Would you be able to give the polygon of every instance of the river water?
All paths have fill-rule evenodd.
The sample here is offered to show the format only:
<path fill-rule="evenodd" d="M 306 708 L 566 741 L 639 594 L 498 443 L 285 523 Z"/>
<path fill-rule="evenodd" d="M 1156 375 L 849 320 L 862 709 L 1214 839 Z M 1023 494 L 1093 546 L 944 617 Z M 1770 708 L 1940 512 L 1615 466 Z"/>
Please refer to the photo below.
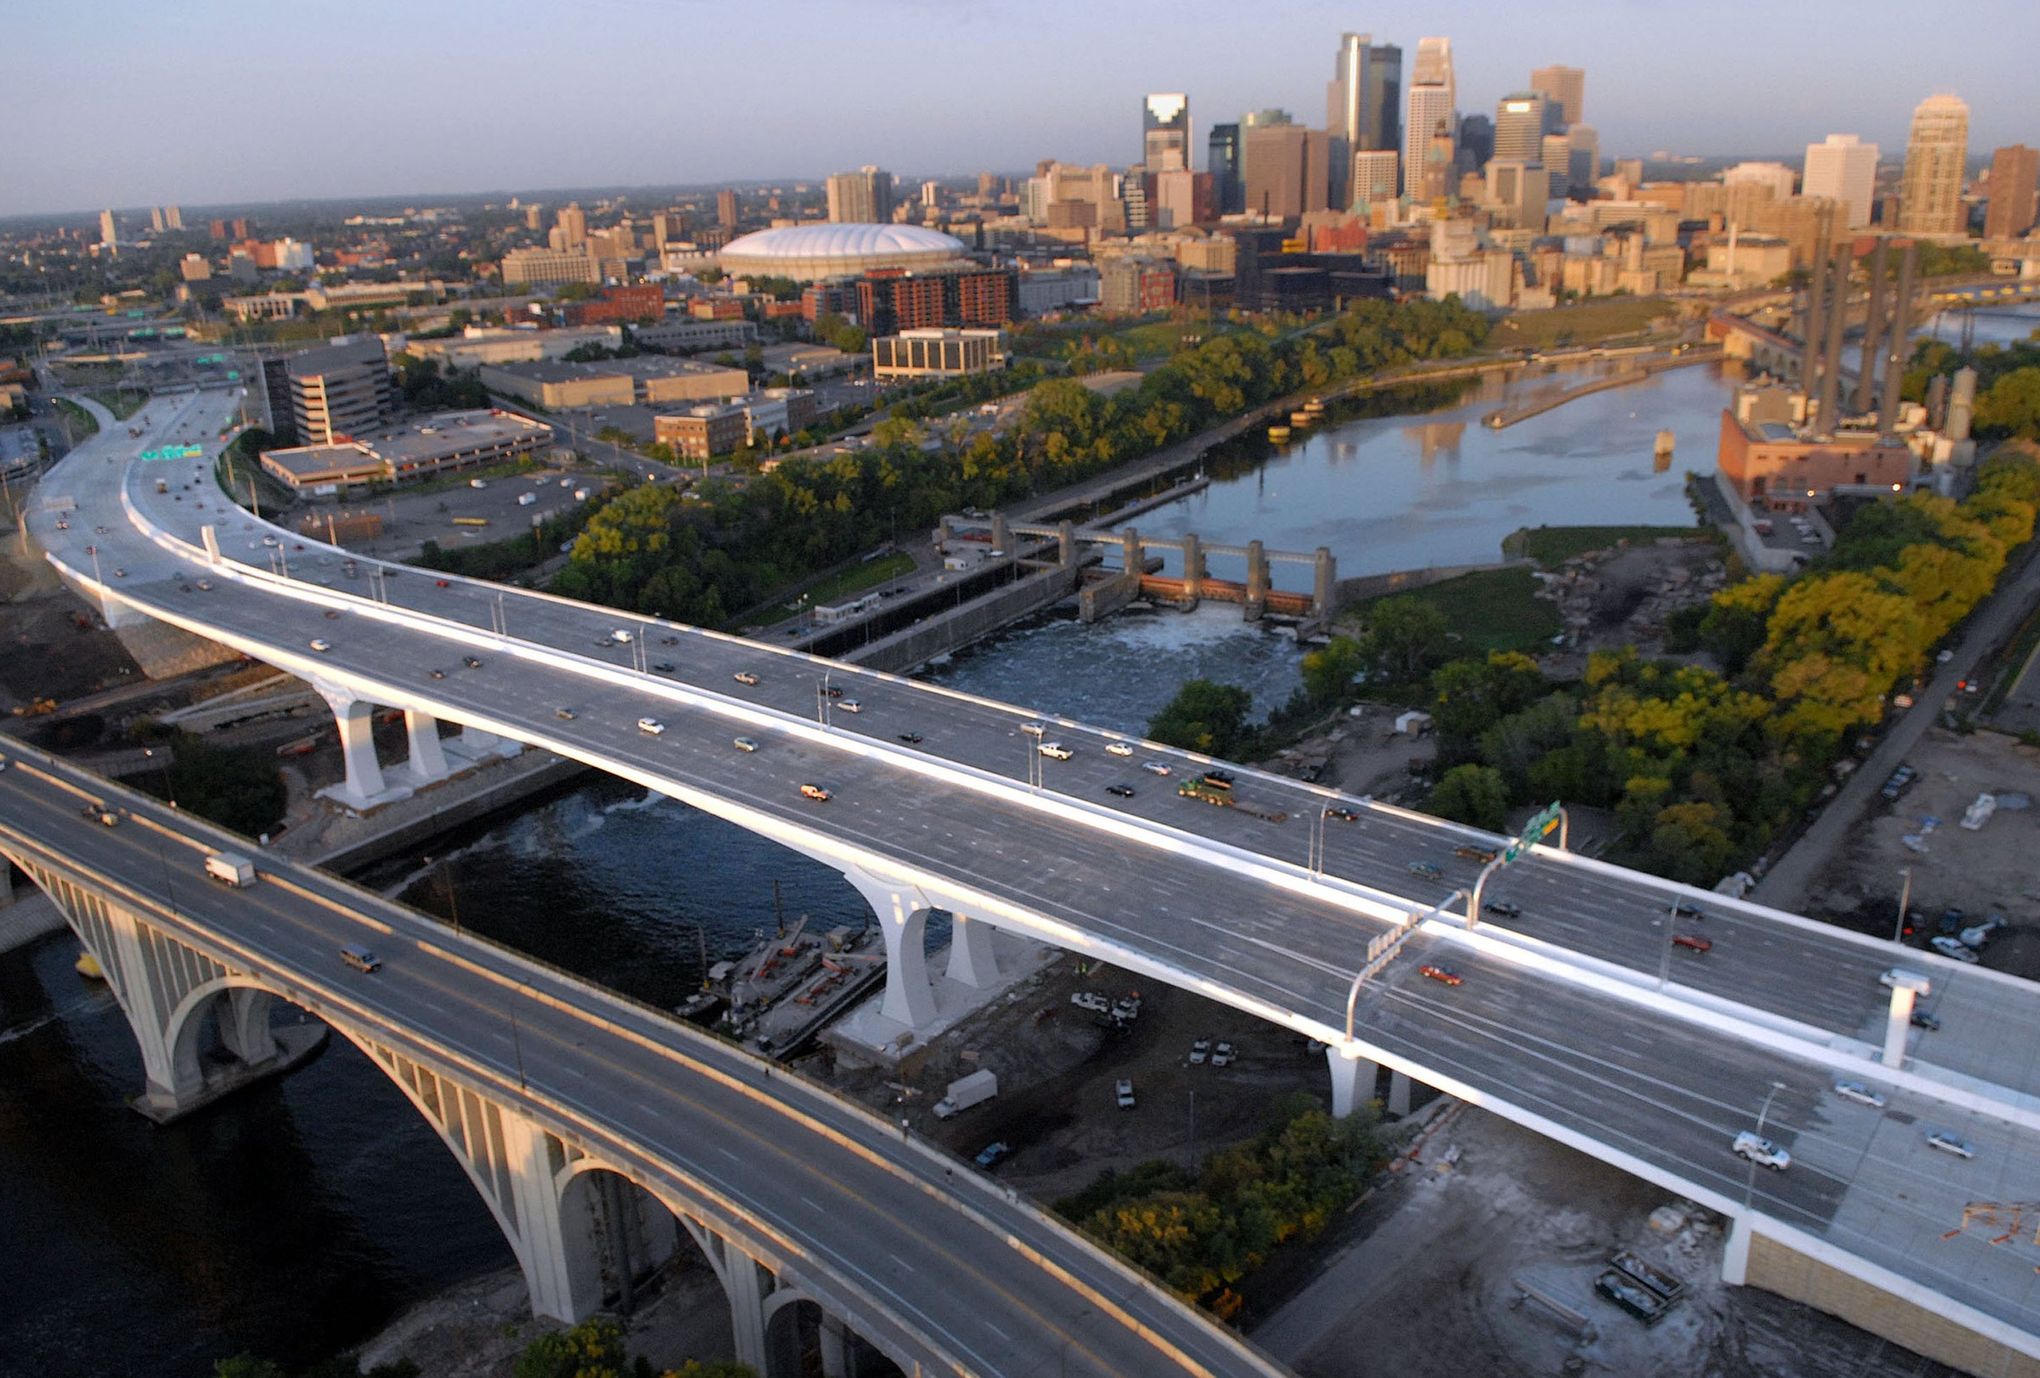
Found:
<path fill-rule="evenodd" d="M 233 1097 L 189 1121 L 158 1130 L 123 1104 L 141 1085 L 140 1059 L 112 998 L 71 971 L 76 944 L 64 934 L 0 958 L 0 1217 L 14 1246 L 0 1300 L 0 1375 L 202 1377 L 217 1357 L 247 1349 L 298 1365 L 365 1338 L 403 1306 L 512 1259 L 491 1218 L 439 1140 L 363 1057 L 342 1041 L 294 1075 Z M 1335 423 L 1262 464 L 1235 454 L 1206 492 L 1140 519 L 1144 531 L 1194 530 L 1213 542 L 1262 538 L 1273 548 L 1333 547 L 1345 575 L 1429 564 L 1491 561 L 1508 531 L 1542 522 L 1689 522 L 1680 471 L 1710 464 L 1724 387 L 1711 364 L 1585 398 L 1499 433 L 1478 424 L 1496 406 L 1582 375 L 1488 384 L 1431 414 Z M 869 910 L 836 872 L 669 801 L 644 802 L 632 787 L 602 779 L 566 787 L 500 820 L 438 843 L 432 860 L 393 865 L 370 881 L 489 935 L 647 999 L 672 1004 L 696 984 L 702 957 L 731 956 L 781 920 L 865 923 Z M 1286 635 L 1243 625 L 1232 608 L 1215 604 L 1191 615 L 1137 611 L 1089 628 L 1052 616 L 1021 625 L 930 670 L 932 680 L 1125 729 L 1139 729 L 1184 679 L 1200 674 L 1247 686 L 1265 711 L 1297 686 L 1299 651 Z M 1663 426 L 1677 434 L 1677 460 L 1666 470 L 1652 465 L 1652 437 Z"/>

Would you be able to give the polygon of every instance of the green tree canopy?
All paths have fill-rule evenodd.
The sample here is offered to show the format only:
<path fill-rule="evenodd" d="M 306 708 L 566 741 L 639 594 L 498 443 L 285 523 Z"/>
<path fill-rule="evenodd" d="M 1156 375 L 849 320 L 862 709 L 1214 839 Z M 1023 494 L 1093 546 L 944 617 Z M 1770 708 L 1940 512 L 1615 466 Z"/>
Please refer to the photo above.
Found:
<path fill-rule="evenodd" d="M 1251 694 L 1245 689 L 1200 678 L 1186 681 L 1169 703 L 1151 721 L 1146 734 L 1151 740 L 1215 756 L 1232 758 L 1248 740 L 1247 719 L 1252 707 Z"/>
<path fill-rule="evenodd" d="M 1488 765 L 1463 764 L 1447 770 L 1431 794 L 1430 810 L 1440 816 L 1492 831 L 1500 831 L 1505 827 L 1508 802 L 1507 785 L 1500 771 Z"/>
<path fill-rule="evenodd" d="M 1365 630 L 1359 642 L 1367 666 L 1393 684 L 1412 684 L 1421 680 L 1444 656 L 1448 629 L 1444 614 L 1431 602 L 1409 595 L 1396 595 L 1380 599 L 1367 608 Z"/>

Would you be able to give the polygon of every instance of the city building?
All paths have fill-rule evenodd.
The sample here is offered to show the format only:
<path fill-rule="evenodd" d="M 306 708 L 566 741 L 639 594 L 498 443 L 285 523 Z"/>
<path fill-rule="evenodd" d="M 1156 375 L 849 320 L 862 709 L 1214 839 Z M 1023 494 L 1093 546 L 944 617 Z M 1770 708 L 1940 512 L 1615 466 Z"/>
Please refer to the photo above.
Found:
<path fill-rule="evenodd" d="M 1855 135 L 1829 134 L 1822 143 L 1807 145 L 1800 186 L 1804 195 L 1827 198 L 1842 203 L 1846 228 L 1859 229 L 1870 225 L 1875 201 L 1876 175 L 1880 150 L 1875 143 L 1864 143 Z"/>
<path fill-rule="evenodd" d="M 768 446 L 805 429 L 816 417 L 816 404 L 813 392 L 796 388 L 773 388 L 741 396 L 725 403 L 697 406 L 680 413 L 658 415 L 654 420 L 654 441 L 670 445 L 678 456 L 692 460 L 705 460 L 750 446 Z"/>
<path fill-rule="evenodd" d="M 1463 304 L 1477 310 L 1504 310 L 1514 302 L 1517 271 L 1514 254 L 1485 244 L 1480 227 L 1473 219 L 1457 218 L 1432 221 L 1430 251 L 1425 270 L 1425 294 L 1434 301 L 1456 296 Z"/>
<path fill-rule="evenodd" d="M 1569 133 L 1551 133 L 1544 136 L 1541 144 L 1539 160 L 1547 171 L 1549 196 L 1553 199 L 1564 200 L 1570 192 L 1571 144 Z"/>
<path fill-rule="evenodd" d="M 1195 172 L 1186 169 L 1153 175 L 1154 193 L 1149 207 L 1153 226 L 1163 229 L 1180 229 L 1215 219 L 1217 215 L 1213 194 L 1214 180 L 1211 174 Z"/>
<path fill-rule="evenodd" d="M 1584 119 L 1584 70 L 1574 67 L 1554 65 L 1536 69 L 1531 73 L 1530 90 L 1543 97 L 1555 128 L 1563 129 Z"/>
<path fill-rule="evenodd" d="M 1309 211 L 1329 208 L 1329 134 L 1291 124 L 1255 124 L 1243 130 L 1242 147 L 1245 211 L 1273 219 L 1294 219 Z"/>
<path fill-rule="evenodd" d="M 1717 457 L 1718 467 L 1744 502 L 1761 501 L 1773 508 L 1793 510 L 1828 499 L 1838 488 L 1888 491 L 1912 482 L 1915 458 L 1908 446 L 1880 435 L 1876 429 L 1841 430 L 1828 437 L 1809 437 L 1787 422 L 1743 420 L 1734 409 L 1724 409 Z"/>
<path fill-rule="evenodd" d="M 781 276 L 800 282 L 812 282 L 884 269 L 924 269 L 965 263 L 969 251 L 960 239 L 910 224 L 836 223 L 786 226 L 748 234 L 730 242 L 715 257 L 724 271 L 734 276 Z"/>
<path fill-rule="evenodd" d="M 604 287 L 595 299 L 566 303 L 561 309 L 562 320 L 570 327 L 630 323 L 642 320 L 657 321 L 663 317 L 665 306 L 663 289 L 657 283 Z"/>
<path fill-rule="evenodd" d="M 739 223 L 739 205 L 736 190 L 725 188 L 717 192 L 717 217 L 719 226 L 725 230 L 732 229 Z"/>
<path fill-rule="evenodd" d="M 825 183 L 829 220 L 837 224 L 884 225 L 892 222 L 895 203 L 892 174 L 873 165 L 867 165 L 857 171 L 830 175 Z"/>
<path fill-rule="evenodd" d="M 1101 309 L 1108 312 L 1135 314 L 1166 310 L 1176 303 L 1176 270 L 1172 262 L 1150 258 L 1143 255 L 1127 254 L 1108 259 L 1100 265 Z"/>
<path fill-rule="evenodd" d="M 1052 268 L 1020 271 L 1016 285 L 1016 312 L 1022 316 L 1031 317 L 1071 308 L 1095 305 L 1100 300 L 1100 274 L 1097 267 L 1086 263 L 1060 263 Z"/>
<path fill-rule="evenodd" d="M 1533 162 L 1541 161 L 1542 141 L 1546 131 L 1546 104 L 1543 96 L 1533 93 L 1516 93 L 1504 97 L 1498 104 L 1495 118 L 1491 157 Z"/>
<path fill-rule="evenodd" d="M 853 370 L 862 362 L 862 354 L 853 354 L 822 344 L 794 342 L 767 346 L 761 350 L 762 363 L 768 373 L 789 375 L 799 378 L 830 375 Z"/>
<path fill-rule="evenodd" d="M 404 350 L 419 357 L 434 359 L 447 369 L 472 369 L 483 365 L 557 359 L 576 349 L 591 346 L 615 348 L 623 343 L 623 331 L 616 325 L 547 329 L 468 326 L 460 336 L 438 339 L 409 339 Z"/>
<path fill-rule="evenodd" d="M 600 281 L 598 261 L 586 250 L 584 234 L 583 246 L 570 249 L 526 248 L 507 251 L 500 264 L 501 279 L 506 286 L 540 286 L 573 283 L 595 284 Z"/>
<path fill-rule="evenodd" d="M 1768 187 L 1774 199 L 1783 200 L 1795 195 L 1796 177 L 1792 169 L 1783 163 L 1763 161 L 1745 161 L 1727 168 L 1722 175 L 1722 185 L 1731 187 L 1750 184 Z"/>
<path fill-rule="evenodd" d="M 1442 37 L 1420 38 L 1416 51 L 1407 100 L 1407 110 L 1402 133 L 1402 192 L 1413 200 L 1431 201 L 1446 195 L 1440 175 L 1435 166 L 1437 149 L 1434 143 L 1442 127 L 1445 135 L 1448 164 L 1456 155 L 1456 90 L 1450 39 Z"/>
<path fill-rule="evenodd" d="M 1142 165 L 1151 175 L 1174 171 L 1187 171 L 1191 168 L 1192 126 L 1187 95 L 1180 93 L 1146 95 L 1142 105 L 1143 137 Z"/>
<path fill-rule="evenodd" d="M 1326 206 L 1343 210 L 1352 204 L 1352 155 L 1358 151 L 1397 150 L 1401 145 L 1401 117 L 1402 53 L 1398 46 L 1373 44 L 1370 34 L 1342 34 L 1333 78 L 1327 87 L 1328 180 Z M 1248 210 L 1258 209 L 1253 195 L 1248 195 Z"/>
<path fill-rule="evenodd" d="M 383 342 L 374 336 L 309 350 L 282 360 L 284 389 L 288 397 L 291 434 L 302 443 L 328 445 L 380 429 L 397 414 L 396 392 Z"/>
<path fill-rule="evenodd" d="M 261 468 L 295 491 L 308 496 L 333 496 L 348 488 L 377 483 L 399 483 L 449 471 L 497 464 L 526 455 L 541 455 L 551 449 L 553 432 L 547 425 L 500 410 L 473 410 L 438 414 L 417 423 L 384 431 L 372 437 L 269 450 L 260 455 Z"/>
<path fill-rule="evenodd" d="M 1899 225 L 1900 232 L 1927 235 L 1957 235 L 1966 229 L 1966 213 L 1962 200 L 1969 113 L 1967 105 L 1954 95 L 1933 95 L 1920 103 L 1913 114 L 1902 180 Z"/>
<path fill-rule="evenodd" d="M 1497 156 L 1488 163 L 1486 201 L 1497 217 L 1504 224 L 1541 233 L 1545 227 L 1547 206 L 1550 199 L 1549 173 L 1541 163 Z"/>
<path fill-rule="evenodd" d="M 100 213 L 99 221 L 101 245 L 110 250 L 119 248 L 114 214 L 109 208 Z"/>
<path fill-rule="evenodd" d="M 917 329 L 872 339 L 874 377 L 881 378 L 951 377 L 989 372 L 1006 366 L 1006 339 L 1003 331 L 971 329 Z"/>
<path fill-rule="evenodd" d="M 585 244 L 588 238 L 585 212 L 574 202 L 562 209 L 556 215 L 557 244 L 552 247 L 565 250 L 575 249 Z"/>
<path fill-rule="evenodd" d="M 634 328 L 631 336 L 641 346 L 677 353 L 688 353 L 712 350 L 746 348 L 758 340 L 758 325 L 744 319 L 714 321 L 661 319 L 658 323 Z"/>
<path fill-rule="evenodd" d="M 1767 286 L 1783 279 L 1793 266 L 1793 247 L 1785 239 L 1774 236 L 1736 232 L 1710 240 L 1706 247 L 1706 267 L 1693 277 L 1697 285 L 1735 290 Z"/>
<path fill-rule="evenodd" d="M 1461 117 L 1458 126 L 1458 168 L 1463 173 L 1478 173 L 1495 154 L 1495 128 L 1493 120 L 1484 114 L 1474 113 Z"/>
<path fill-rule="evenodd" d="M 1583 197 L 1591 196 L 1599 175 L 1601 162 L 1597 130 L 1591 126 L 1575 122 L 1566 130 L 1568 183 L 1571 191 Z"/>
<path fill-rule="evenodd" d="M 556 360 L 481 366 L 480 381 L 491 390 L 556 410 L 599 406 L 718 400 L 741 395 L 749 389 L 749 376 L 744 370 L 665 356 L 641 356 L 632 358 L 579 363 Z"/>
<path fill-rule="evenodd" d="M 1393 150 L 1360 150 L 1353 154 L 1350 181 L 1352 207 L 1356 209 L 1390 206 L 1398 200 L 1398 177 L 1399 155 Z"/>
<path fill-rule="evenodd" d="M 1988 203 L 1985 221 L 1985 238 L 2008 239 L 2024 236 L 2034 225 L 2036 218 L 2036 183 L 2040 183 L 2040 150 L 2017 144 L 1998 148 L 1993 155 L 1988 182 Z"/>
<path fill-rule="evenodd" d="M 179 232 L 184 229 L 181 211 L 181 207 L 174 205 L 164 208 L 165 228 L 170 231 Z"/>
<path fill-rule="evenodd" d="M 187 253 L 180 261 L 179 269 L 182 280 L 186 282 L 208 281 L 212 276 L 210 264 L 204 256 L 196 253 Z"/>
<path fill-rule="evenodd" d="M 1220 215 L 1234 214 L 1244 209 L 1243 183 L 1241 176 L 1242 161 L 1241 126 L 1237 123 L 1222 123 L 1212 125 L 1208 140 L 1208 170 L 1212 180 L 1212 195 L 1215 212 Z"/>

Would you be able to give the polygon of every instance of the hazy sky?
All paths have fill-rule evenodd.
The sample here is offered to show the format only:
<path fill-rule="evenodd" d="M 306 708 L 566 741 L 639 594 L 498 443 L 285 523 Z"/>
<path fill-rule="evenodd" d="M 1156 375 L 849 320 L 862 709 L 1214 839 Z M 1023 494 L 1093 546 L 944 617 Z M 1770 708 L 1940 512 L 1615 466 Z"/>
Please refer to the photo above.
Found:
<path fill-rule="evenodd" d="M 1139 99 L 1145 91 L 1188 91 L 1199 150 L 1209 124 L 1272 105 L 1317 125 L 1339 33 L 1354 30 L 1403 45 L 1406 73 L 1420 35 L 1453 38 L 1461 109 L 1488 111 L 1537 64 L 1566 63 L 1587 69 L 1586 115 L 1608 153 L 1790 151 L 1835 130 L 1901 150 L 1912 105 L 1935 90 L 1954 90 L 1972 106 L 1971 153 L 2040 137 L 2031 61 L 2040 44 L 2040 7 L 2027 0 L 1970 0 L 1946 8 L 1905 0 L 1575 0 L 1346 4 L 1233 0 L 297 0 L 25 0 L 9 9 L 0 46 L 0 215 L 136 205 L 816 176 L 873 161 L 904 175 L 1026 169 L 1042 156 L 1125 165 L 1139 156 Z"/>

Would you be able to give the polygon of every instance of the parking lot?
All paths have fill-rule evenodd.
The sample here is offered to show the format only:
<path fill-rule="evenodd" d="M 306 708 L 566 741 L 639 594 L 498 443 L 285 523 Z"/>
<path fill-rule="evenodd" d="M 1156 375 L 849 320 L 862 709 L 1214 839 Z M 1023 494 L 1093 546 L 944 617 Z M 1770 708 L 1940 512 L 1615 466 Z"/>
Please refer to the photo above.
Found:
<path fill-rule="evenodd" d="M 603 490 L 612 480 L 595 471 L 551 466 L 530 473 L 482 479 L 480 489 L 457 478 L 425 490 L 387 494 L 368 502 L 318 502 L 302 504 L 288 517 L 288 524 L 308 537 L 324 540 L 332 534 L 343 547 L 381 556 L 413 556 L 428 539 L 445 548 L 500 539 L 528 532 L 534 524 L 559 515 Z M 370 513 L 382 519 L 382 534 L 372 540 L 350 539 L 343 528 L 347 518 Z"/>

